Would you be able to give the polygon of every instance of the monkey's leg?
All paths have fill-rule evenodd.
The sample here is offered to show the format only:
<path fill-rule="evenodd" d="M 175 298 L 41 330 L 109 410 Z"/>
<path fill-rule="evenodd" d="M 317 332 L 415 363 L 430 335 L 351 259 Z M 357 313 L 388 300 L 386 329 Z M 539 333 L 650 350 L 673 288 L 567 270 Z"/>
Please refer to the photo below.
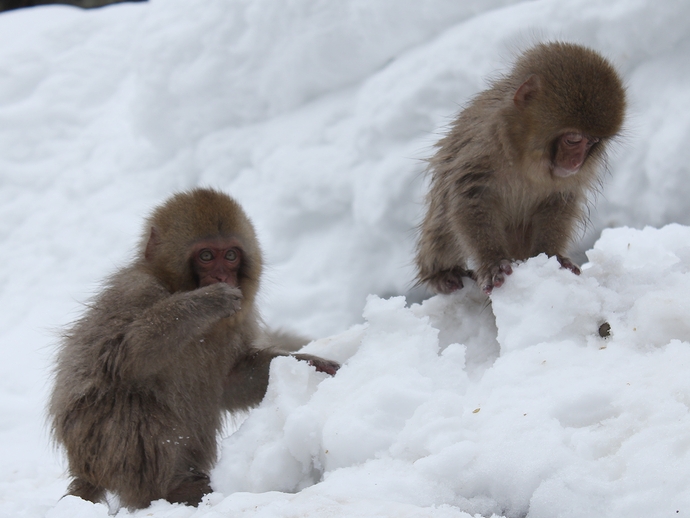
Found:
<path fill-rule="evenodd" d="M 198 506 L 203 496 L 213 491 L 210 485 L 210 479 L 208 475 L 197 471 L 193 471 L 166 495 L 166 500 L 172 503 L 181 503 L 192 506 Z"/>
<path fill-rule="evenodd" d="M 66 495 L 70 495 L 79 497 L 83 499 L 94 503 L 98 503 L 103 501 L 105 494 L 105 489 L 94 485 L 81 478 L 75 478 L 69 485 Z"/>

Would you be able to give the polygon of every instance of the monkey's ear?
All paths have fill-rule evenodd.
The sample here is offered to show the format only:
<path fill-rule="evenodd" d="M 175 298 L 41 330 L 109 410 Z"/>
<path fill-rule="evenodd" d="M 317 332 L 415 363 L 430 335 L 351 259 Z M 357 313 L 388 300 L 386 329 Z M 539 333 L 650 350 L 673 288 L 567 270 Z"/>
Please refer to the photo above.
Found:
<path fill-rule="evenodd" d="M 514 96 L 514 105 L 522 109 L 526 108 L 529 103 L 541 89 L 541 80 L 536 74 L 532 74 L 525 82 L 523 82 L 517 90 Z"/>
<path fill-rule="evenodd" d="M 146 261 L 150 262 L 154 259 L 156 249 L 160 243 L 160 239 L 159 234 L 155 227 L 152 226 L 150 234 L 145 250 L 144 256 Z"/>

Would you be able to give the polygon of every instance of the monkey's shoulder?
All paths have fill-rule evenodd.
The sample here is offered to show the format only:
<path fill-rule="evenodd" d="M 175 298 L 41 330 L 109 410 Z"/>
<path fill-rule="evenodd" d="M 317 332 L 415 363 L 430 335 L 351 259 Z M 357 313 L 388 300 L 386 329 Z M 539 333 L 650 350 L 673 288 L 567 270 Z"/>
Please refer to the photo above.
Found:
<path fill-rule="evenodd" d="M 63 334 L 63 345 L 68 346 L 73 346 L 79 343 L 91 343 L 97 340 L 110 339 L 110 335 L 117 335 L 121 329 L 136 319 L 147 308 L 169 295 L 164 286 L 151 276 L 144 273 L 133 267 L 127 267 L 118 271 L 106 279 L 100 292 L 90 300 L 85 303 L 86 308 L 82 316 L 69 326 Z"/>
<path fill-rule="evenodd" d="M 127 312 L 128 308 L 135 311 L 148 307 L 170 295 L 165 286 L 154 277 L 136 265 L 133 265 L 119 270 L 105 281 L 103 290 L 96 299 L 95 305 L 109 308 L 113 311 L 118 312 L 123 311 Z"/>

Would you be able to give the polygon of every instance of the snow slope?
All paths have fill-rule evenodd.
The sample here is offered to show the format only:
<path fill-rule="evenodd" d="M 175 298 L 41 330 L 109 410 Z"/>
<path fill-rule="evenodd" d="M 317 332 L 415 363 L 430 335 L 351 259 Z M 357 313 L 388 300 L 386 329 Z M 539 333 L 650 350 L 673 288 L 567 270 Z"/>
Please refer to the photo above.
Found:
<path fill-rule="evenodd" d="M 487 302 L 472 285 L 453 297 L 437 297 L 407 308 L 401 295 L 419 303 L 422 294 L 412 291 L 414 230 L 422 215 L 424 159 L 461 105 L 509 64 L 516 51 L 537 39 L 560 38 L 592 46 L 614 61 L 628 84 L 630 116 L 579 252 L 581 259 L 606 227 L 690 224 L 688 175 L 690 128 L 690 4 L 680 0 L 467 1 L 319 0 L 156 0 L 86 12 L 57 5 L 0 14 L 0 244 L 0 516 L 106 516 L 108 509 L 72 498 L 57 501 L 67 486 L 62 458 L 50 446 L 43 418 L 56 330 L 75 318 L 102 278 L 131 256 L 143 215 L 172 192 L 200 184 L 221 188 L 238 198 L 255 222 L 270 267 L 263 286 L 262 307 L 267 323 L 319 337 L 308 349 L 347 363 L 333 380 L 287 358 L 274 362 L 270 390 L 264 402 L 223 445 L 222 458 L 212 478 L 217 491 L 200 510 L 159 502 L 134 516 L 465 516 L 464 512 L 513 516 L 690 516 L 689 337 L 687 286 L 689 229 L 682 227 L 607 230 L 588 255 L 590 266 L 577 278 L 540 256 L 527 262 Z M 606 321 L 612 335 L 604 340 L 597 330 Z"/>

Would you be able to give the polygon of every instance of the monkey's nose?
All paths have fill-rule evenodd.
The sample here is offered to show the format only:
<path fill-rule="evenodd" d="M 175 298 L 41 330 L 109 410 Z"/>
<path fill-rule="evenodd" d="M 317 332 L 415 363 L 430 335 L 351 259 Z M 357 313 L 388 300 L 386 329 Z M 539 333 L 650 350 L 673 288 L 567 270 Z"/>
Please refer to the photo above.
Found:
<path fill-rule="evenodd" d="M 219 267 L 215 267 L 208 272 L 208 277 L 215 282 L 226 282 L 228 279 L 228 273 L 224 269 Z"/>

